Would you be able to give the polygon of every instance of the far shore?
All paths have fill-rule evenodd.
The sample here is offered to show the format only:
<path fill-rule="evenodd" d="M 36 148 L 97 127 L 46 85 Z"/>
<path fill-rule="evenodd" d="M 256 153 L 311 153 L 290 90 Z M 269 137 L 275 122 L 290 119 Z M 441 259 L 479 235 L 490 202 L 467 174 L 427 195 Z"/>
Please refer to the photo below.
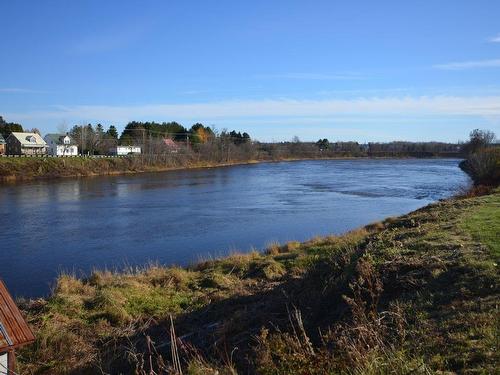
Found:
<path fill-rule="evenodd" d="M 315 157 L 311 158 L 304 157 L 272 159 L 257 159 L 226 162 L 188 161 L 172 160 L 168 163 L 162 162 L 157 163 L 147 160 L 142 156 L 137 156 L 114 158 L 74 157 L 69 158 L 21 157 L 0 157 L 0 183 L 19 183 L 37 180 L 50 180 L 62 178 L 72 178 L 106 176 L 161 172 L 196 169 L 229 167 L 233 166 L 266 163 L 293 162 L 298 161 L 376 159 L 429 159 L 462 158 L 458 155 L 419 157 L 405 155 L 397 156 L 362 156 Z"/>

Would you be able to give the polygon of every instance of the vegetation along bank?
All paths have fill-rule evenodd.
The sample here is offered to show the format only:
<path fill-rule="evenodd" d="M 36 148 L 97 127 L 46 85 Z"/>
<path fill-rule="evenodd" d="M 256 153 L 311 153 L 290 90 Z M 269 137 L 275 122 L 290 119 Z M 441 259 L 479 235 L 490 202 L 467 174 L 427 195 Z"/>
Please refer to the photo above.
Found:
<path fill-rule="evenodd" d="M 290 142 L 278 142 L 264 143 L 253 140 L 248 133 L 222 130 L 218 131 L 198 123 L 188 129 L 175 122 L 162 123 L 133 121 L 127 124 L 120 137 L 115 127 L 111 125 L 106 131 L 102 124 L 74 126 L 67 134 L 69 142 L 85 157 L 0 157 L 0 181 L 13 181 L 43 178 L 70 177 L 160 171 L 185 168 L 208 167 L 265 161 L 270 161 L 356 157 L 461 157 L 461 145 L 438 142 L 395 142 L 383 143 L 331 142 L 326 139 L 321 139 L 316 142 L 302 142 L 296 137 Z M 0 117 L 0 134 L 7 140 L 12 132 L 23 132 L 23 125 L 7 122 Z M 117 153 L 117 147 L 131 147 L 141 154 L 122 157 L 107 157 L 110 149 Z M 29 129 L 33 133 L 39 133 L 39 129 Z M 52 138 L 58 134 L 51 134 Z"/>
<path fill-rule="evenodd" d="M 493 190 L 489 195 L 441 201 L 401 217 L 387 219 L 343 235 L 270 246 L 265 253 L 235 254 L 229 257 L 205 262 L 186 268 L 151 266 L 120 273 L 97 271 L 85 280 L 68 275 L 61 275 L 50 298 L 21 302 L 37 338 L 36 343 L 20 351 L 21 374 L 154 373 L 221 374 L 288 374 L 292 373 L 313 374 L 335 373 L 356 374 L 411 373 L 494 373 L 498 364 L 498 300 L 500 296 L 498 266 L 500 258 L 500 190 Z"/>

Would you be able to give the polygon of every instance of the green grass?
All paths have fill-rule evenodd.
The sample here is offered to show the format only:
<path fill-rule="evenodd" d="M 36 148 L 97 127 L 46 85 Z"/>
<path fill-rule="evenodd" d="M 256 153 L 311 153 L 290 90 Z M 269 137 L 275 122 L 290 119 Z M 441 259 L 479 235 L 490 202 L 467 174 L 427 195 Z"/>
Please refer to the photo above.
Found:
<path fill-rule="evenodd" d="M 343 235 L 318 238 L 302 243 L 271 244 L 265 252 L 236 253 L 224 258 L 205 261 L 187 268 L 152 266 L 120 272 L 95 271 L 88 279 L 82 280 L 69 275 L 62 275 L 52 296 L 45 300 L 25 302 L 24 309 L 37 337 L 35 344 L 22 350 L 19 359 L 23 374 L 109 373 L 150 373 L 141 359 L 149 355 L 145 337 L 149 337 L 161 348 L 151 356 L 157 373 L 166 373 L 170 359 L 169 330 L 172 315 L 177 333 L 189 345 L 180 350 L 183 364 L 189 373 L 226 374 L 244 373 L 275 374 L 295 373 L 322 374 L 326 372 L 335 374 L 436 373 L 493 373 L 498 362 L 498 307 L 500 278 L 498 274 L 500 190 L 486 196 L 439 202 L 399 218 L 390 218 Z"/>
<path fill-rule="evenodd" d="M 464 229 L 476 240 L 488 247 L 497 260 L 500 259 L 500 195 L 496 194 L 485 197 L 481 199 L 484 200 L 485 204 L 472 209 L 470 213 L 465 217 L 463 225 Z"/>

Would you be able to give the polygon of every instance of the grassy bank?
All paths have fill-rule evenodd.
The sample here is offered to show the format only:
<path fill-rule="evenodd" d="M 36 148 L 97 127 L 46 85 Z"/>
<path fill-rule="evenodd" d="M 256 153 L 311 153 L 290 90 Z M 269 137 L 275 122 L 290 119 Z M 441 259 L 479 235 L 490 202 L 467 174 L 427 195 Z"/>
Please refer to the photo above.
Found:
<path fill-rule="evenodd" d="M 480 197 L 442 201 L 399 218 L 390 218 L 343 235 L 270 246 L 265 253 L 238 254 L 222 259 L 207 261 L 186 269 L 151 266 L 120 273 L 97 271 L 84 281 L 65 274 L 59 278 L 52 296 L 48 299 L 22 302 L 22 306 L 37 337 L 36 343 L 22 350 L 19 357 L 21 374 L 63 374 L 128 373 L 149 374 L 152 366 L 155 373 L 222 374 L 248 373 L 269 374 L 322 374 L 326 373 L 365 374 L 495 373 L 498 362 L 499 314 L 497 305 L 500 294 L 498 272 L 500 220 L 500 190 L 492 194 Z"/>
<path fill-rule="evenodd" d="M 177 169 L 210 167 L 257 162 L 252 160 L 241 162 L 237 161 L 225 163 L 198 160 L 197 158 L 188 158 L 174 155 L 166 159 L 159 160 L 142 157 L 102 158 L 87 158 L 83 157 L 63 158 L 0 158 L 0 182 L 10 182 L 38 179 L 47 179 L 67 177 L 77 177 L 105 175 L 127 174 L 132 173 L 164 171 Z"/>
<path fill-rule="evenodd" d="M 69 177 L 83 177 L 105 175 L 131 174 L 145 172 L 157 172 L 173 170 L 218 167 L 247 164 L 253 164 L 261 162 L 307 160 L 309 158 L 282 158 L 269 160 L 265 159 L 259 160 L 254 159 L 241 161 L 237 160 L 227 162 L 205 161 L 194 158 L 186 158 L 173 155 L 167 159 L 157 160 L 144 157 L 100 158 L 87 158 L 83 157 L 65 158 L 0 158 L 0 182 L 15 182 L 39 179 L 51 179 Z"/>
<path fill-rule="evenodd" d="M 68 177 L 79 177 L 105 175 L 114 175 L 147 172 L 157 172 L 182 169 L 216 167 L 267 162 L 310 160 L 351 159 L 363 157 L 367 158 L 367 156 L 323 156 L 319 155 L 314 157 L 284 157 L 263 158 L 257 157 L 249 159 L 233 159 L 228 161 L 212 160 L 205 160 L 198 155 L 194 154 L 172 154 L 165 156 L 142 156 L 97 158 L 75 157 L 68 158 L 8 157 L 0 157 L 0 183 L 26 181 L 38 179 L 50 179 Z M 408 158 L 408 156 L 399 156 L 399 158 Z M 381 156 L 380 158 L 388 158 Z"/>

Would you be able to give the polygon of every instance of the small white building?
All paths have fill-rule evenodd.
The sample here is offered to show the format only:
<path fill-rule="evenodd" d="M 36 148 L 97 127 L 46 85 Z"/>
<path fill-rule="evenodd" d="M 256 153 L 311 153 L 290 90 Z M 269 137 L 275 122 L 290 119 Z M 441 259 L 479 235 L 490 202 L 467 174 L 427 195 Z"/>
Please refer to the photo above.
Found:
<path fill-rule="evenodd" d="M 48 150 L 49 155 L 60 156 L 78 156 L 78 146 L 74 143 L 69 135 L 57 134 L 48 134 L 43 138 L 49 147 Z"/>
<path fill-rule="evenodd" d="M 141 147 L 139 146 L 116 146 L 118 147 L 111 149 L 111 154 L 119 156 L 131 155 L 136 154 L 141 154 Z"/>

